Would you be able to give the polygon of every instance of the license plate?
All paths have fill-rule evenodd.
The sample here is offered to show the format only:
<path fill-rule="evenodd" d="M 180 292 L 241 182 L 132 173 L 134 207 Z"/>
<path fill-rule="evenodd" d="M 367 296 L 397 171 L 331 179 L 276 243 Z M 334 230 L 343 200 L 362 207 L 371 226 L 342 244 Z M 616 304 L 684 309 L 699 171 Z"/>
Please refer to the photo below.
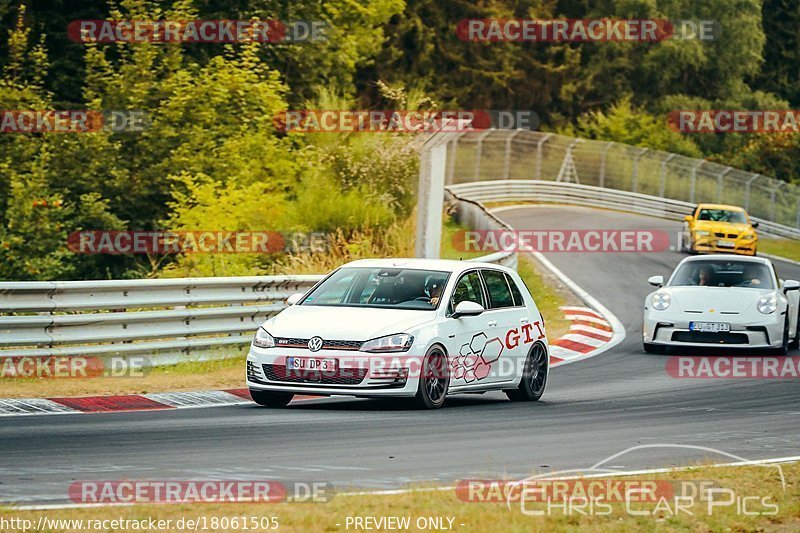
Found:
<path fill-rule="evenodd" d="M 303 358 L 301 357 L 287 357 L 287 369 L 298 370 L 305 370 L 329 372 L 335 371 L 337 366 L 337 359 L 331 359 Z"/>
<path fill-rule="evenodd" d="M 735 241 L 721 240 L 717 242 L 717 246 L 719 247 L 730 248 L 734 248 L 735 246 Z"/>
<path fill-rule="evenodd" d="M 689 331 L 708 332 L 714 333 L 723 332 L 730 332 L 730 323 L 706 322 L 689 322 Z"/>

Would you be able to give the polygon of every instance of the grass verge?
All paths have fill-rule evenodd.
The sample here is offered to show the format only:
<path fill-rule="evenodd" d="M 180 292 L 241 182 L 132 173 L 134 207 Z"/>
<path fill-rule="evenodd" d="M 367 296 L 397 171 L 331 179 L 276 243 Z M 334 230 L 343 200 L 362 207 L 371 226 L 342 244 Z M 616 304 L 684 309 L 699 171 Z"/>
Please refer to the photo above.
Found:
<path fill-rule="evenodd" d="M 785 491 L 775 467 L 754 466 L 720 467 L 701 466 L 669 473 L 641 475 L 606 480 L 668 480 L 678 493 L 681 482 L 711 482 L 714 487 L 734 491 L 714 496 L 713 505 L 709 504 L 707 491 L 702 496 L 676 503 L 673 493 L 656 502 L 609 503 L 610 510 L 595 504 L 594 510 L 577 501 L 571 506 L 526 503 L 524 508 L 517 502 L 508 507 L 503 503 L 478 503 L 462 501 L 453 490 L 423 490 L 391 495 L 338 495 L 324 503 L 224 504 L 147 504 L 124 507 L 104 507 L 31 511 L 0 510 L 0 531 L 13 531 L 1 525 L 13 518 L 30 521 L 35 525 L 42 515 L 50 520 L 49 531 L 78 531 L 78 527 L 56 526 L 54 520 L 98 520 L 122 519 L 135 520 L 159 519 L 171 520 L 172 526 L 162 530 L 185 531 L 190 527 L 176 528 L 179 519 L 205 520 L 209 527 L 215 520 L 219 526 L 223 517 L 249 520 L 275 517 L 279 525 L 276 531 L 343 531 L 364 530 L 354 527 L 354 517 L 377 519 L 389 517 L 408 517 L 411 530 L 419 530 L 417 519 L 440 518 L 446 527 L 452 518 L 451 530 L 461 531 L 601 531 L 797 531 L 800 526 L 800 463 L 780 465 L 786 480 Z M 215 527 L 207 530 L 245 531 L 242 527 L 234 528 L 228 522 L 228 527 Z M 94 530 L 111 531 L 111 525 Z M 133 528 L 115 527 L 114 531 L 129 530 Z M 541 511 L 542 515 L 532 516 L 530 511 Z M 384 532 L 388 527 L 373 527 Z"/>
<path fill-rule="evenodd" d="M 788 239 L 772 239 L 760 238 L 758 242 L 758 252 L 774 255 L 797 261 L 800 261 L 800 241 Z"/>
<path fill-rule="evenodd" d="M 47 397 L 59 397 L 101 395 L 139 394 L 162 392 L 240 388 L 244 386 L 244 352 L 239 356 L 221 360 L 197 362 L 186 362 L 171 366 L 146 369 L 141 376 L 118 377 L 63 378 L 0 378 L 0 398 Z"/>

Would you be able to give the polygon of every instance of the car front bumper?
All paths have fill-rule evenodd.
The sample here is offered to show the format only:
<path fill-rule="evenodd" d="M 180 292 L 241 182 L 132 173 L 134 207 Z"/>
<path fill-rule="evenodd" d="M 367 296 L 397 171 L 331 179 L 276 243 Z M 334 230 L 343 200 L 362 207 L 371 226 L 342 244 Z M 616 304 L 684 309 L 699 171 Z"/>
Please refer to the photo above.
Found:
<path fill-rule="evenodd" d="M 316 352 L 300 349 L 275 348 L 263 349 L 251 347 L 247 360 L 247 385 L 249 389 L 315 395 L 343 395 L 363 397 L 412 397 L 417 393 L 422 356 L 415 353 L 376 354 L 354 351 L 322 350 Z M 288 357 L 336 360 L 336 369 L 327 371 L 294 370 L 286 367 Z"/>
<path fill-rule="evenodd" d="M 745 240 L 737 238 L 733 239 L 719 238 L 715 236 L 695 236 L 693 250 L 699 253 L 732 253 L 751 256 L 755 255 L 757 246 L 757 240 Z M 726 241 L 732 243 L 734 246 L 723 246 L 719 244 Z"/>
<path fill-rule="evenodd" d="M 643 329 L 643 343 L 668 346 L 744 348 L 776 348 L 782 346 L 785 314 L 776 313 L 744 321 L 741 317 L 734 318 L 727 316 L 712 315 L 708 313 L 693 315 L 689 318 L 685 314 L 650 311 L 645 314 Z M 705 333 L 689 331 L 689 321 L 698 322 L 730 322 L 730 333 Z"/>

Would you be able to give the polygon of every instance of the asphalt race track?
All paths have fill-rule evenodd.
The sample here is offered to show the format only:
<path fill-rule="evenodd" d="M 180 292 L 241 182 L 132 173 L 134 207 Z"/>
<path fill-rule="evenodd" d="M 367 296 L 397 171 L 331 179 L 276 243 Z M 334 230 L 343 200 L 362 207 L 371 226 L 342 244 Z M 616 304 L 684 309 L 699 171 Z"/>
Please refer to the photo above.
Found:
<path fill-rule="evenodd" d="M 652 274 L 668 275 L 684 255 L 669 251 L 649 254 L 616 253 L 548 254 L 548 258 L 574 281 L 609 308 L 625 326 L 627 335 L 623 343 L 600 356 L 553 370 L 543 401 L 529 404 L 509 403 L 501 393 L 454 398 L 441 410 L 426 413 L 383 401 L 338 399 L 311 401 L 282 410 L 246 406 L 131 413 L 0 418 L 0 502 L 68 503 L 67 488 L 73 480 L 164 479 L 246 479 L 331 482 L 338 488 L 387 489 L 419 481 L 450 482 L 458 478 L 516 476 L 589 466 L 630 447 L 645 444 L 683 444 L 709 447 L 750 459 L 797 455 L 800 448 L 800 387 L 797 380 L 674 379 L 664 370 L 668 356 L 647 355 L 641 349 L 642 300 L 651 289 L 646 280 Z M 665 229 L 676 235 L 678 223 L 613 212 L 568 207 L 529 207 L 503 211 L 499 216 L 518 229 Z M 727 462 L 732 459 L 679 448 L 652 448 L 623 455 L 606 466 L 629 469 L 677 465 L 704 458 Z M 800 280 L 800 266 L 777 263 L 780 277 Z"/>

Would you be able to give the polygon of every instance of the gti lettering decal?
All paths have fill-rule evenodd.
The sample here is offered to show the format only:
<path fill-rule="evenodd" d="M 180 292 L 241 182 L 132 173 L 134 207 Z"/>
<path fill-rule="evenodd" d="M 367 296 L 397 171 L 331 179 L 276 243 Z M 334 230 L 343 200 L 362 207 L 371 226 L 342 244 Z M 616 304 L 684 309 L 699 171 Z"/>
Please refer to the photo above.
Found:
<path fill-rule="evenodd" d="M 513 328 L 507 331 L 505 338 L 505 344 L 498 336 L 488 340 L 486 333 L 480 332 L 474 335 L 469 343 L 462 345 L 457 356 L 450 362 L 454 379 L 464 379 L 466 383 L 482 380 L 488 376 L 492 366 L 500 357 L 505 349 L 513 350 L 521 344 L 528 344 L 545 337 L 544 333 L 539 322 L 533 324 L 525 324 L 519 328 Z M 537 332 L 532 332 L 535 325 Z"/>

